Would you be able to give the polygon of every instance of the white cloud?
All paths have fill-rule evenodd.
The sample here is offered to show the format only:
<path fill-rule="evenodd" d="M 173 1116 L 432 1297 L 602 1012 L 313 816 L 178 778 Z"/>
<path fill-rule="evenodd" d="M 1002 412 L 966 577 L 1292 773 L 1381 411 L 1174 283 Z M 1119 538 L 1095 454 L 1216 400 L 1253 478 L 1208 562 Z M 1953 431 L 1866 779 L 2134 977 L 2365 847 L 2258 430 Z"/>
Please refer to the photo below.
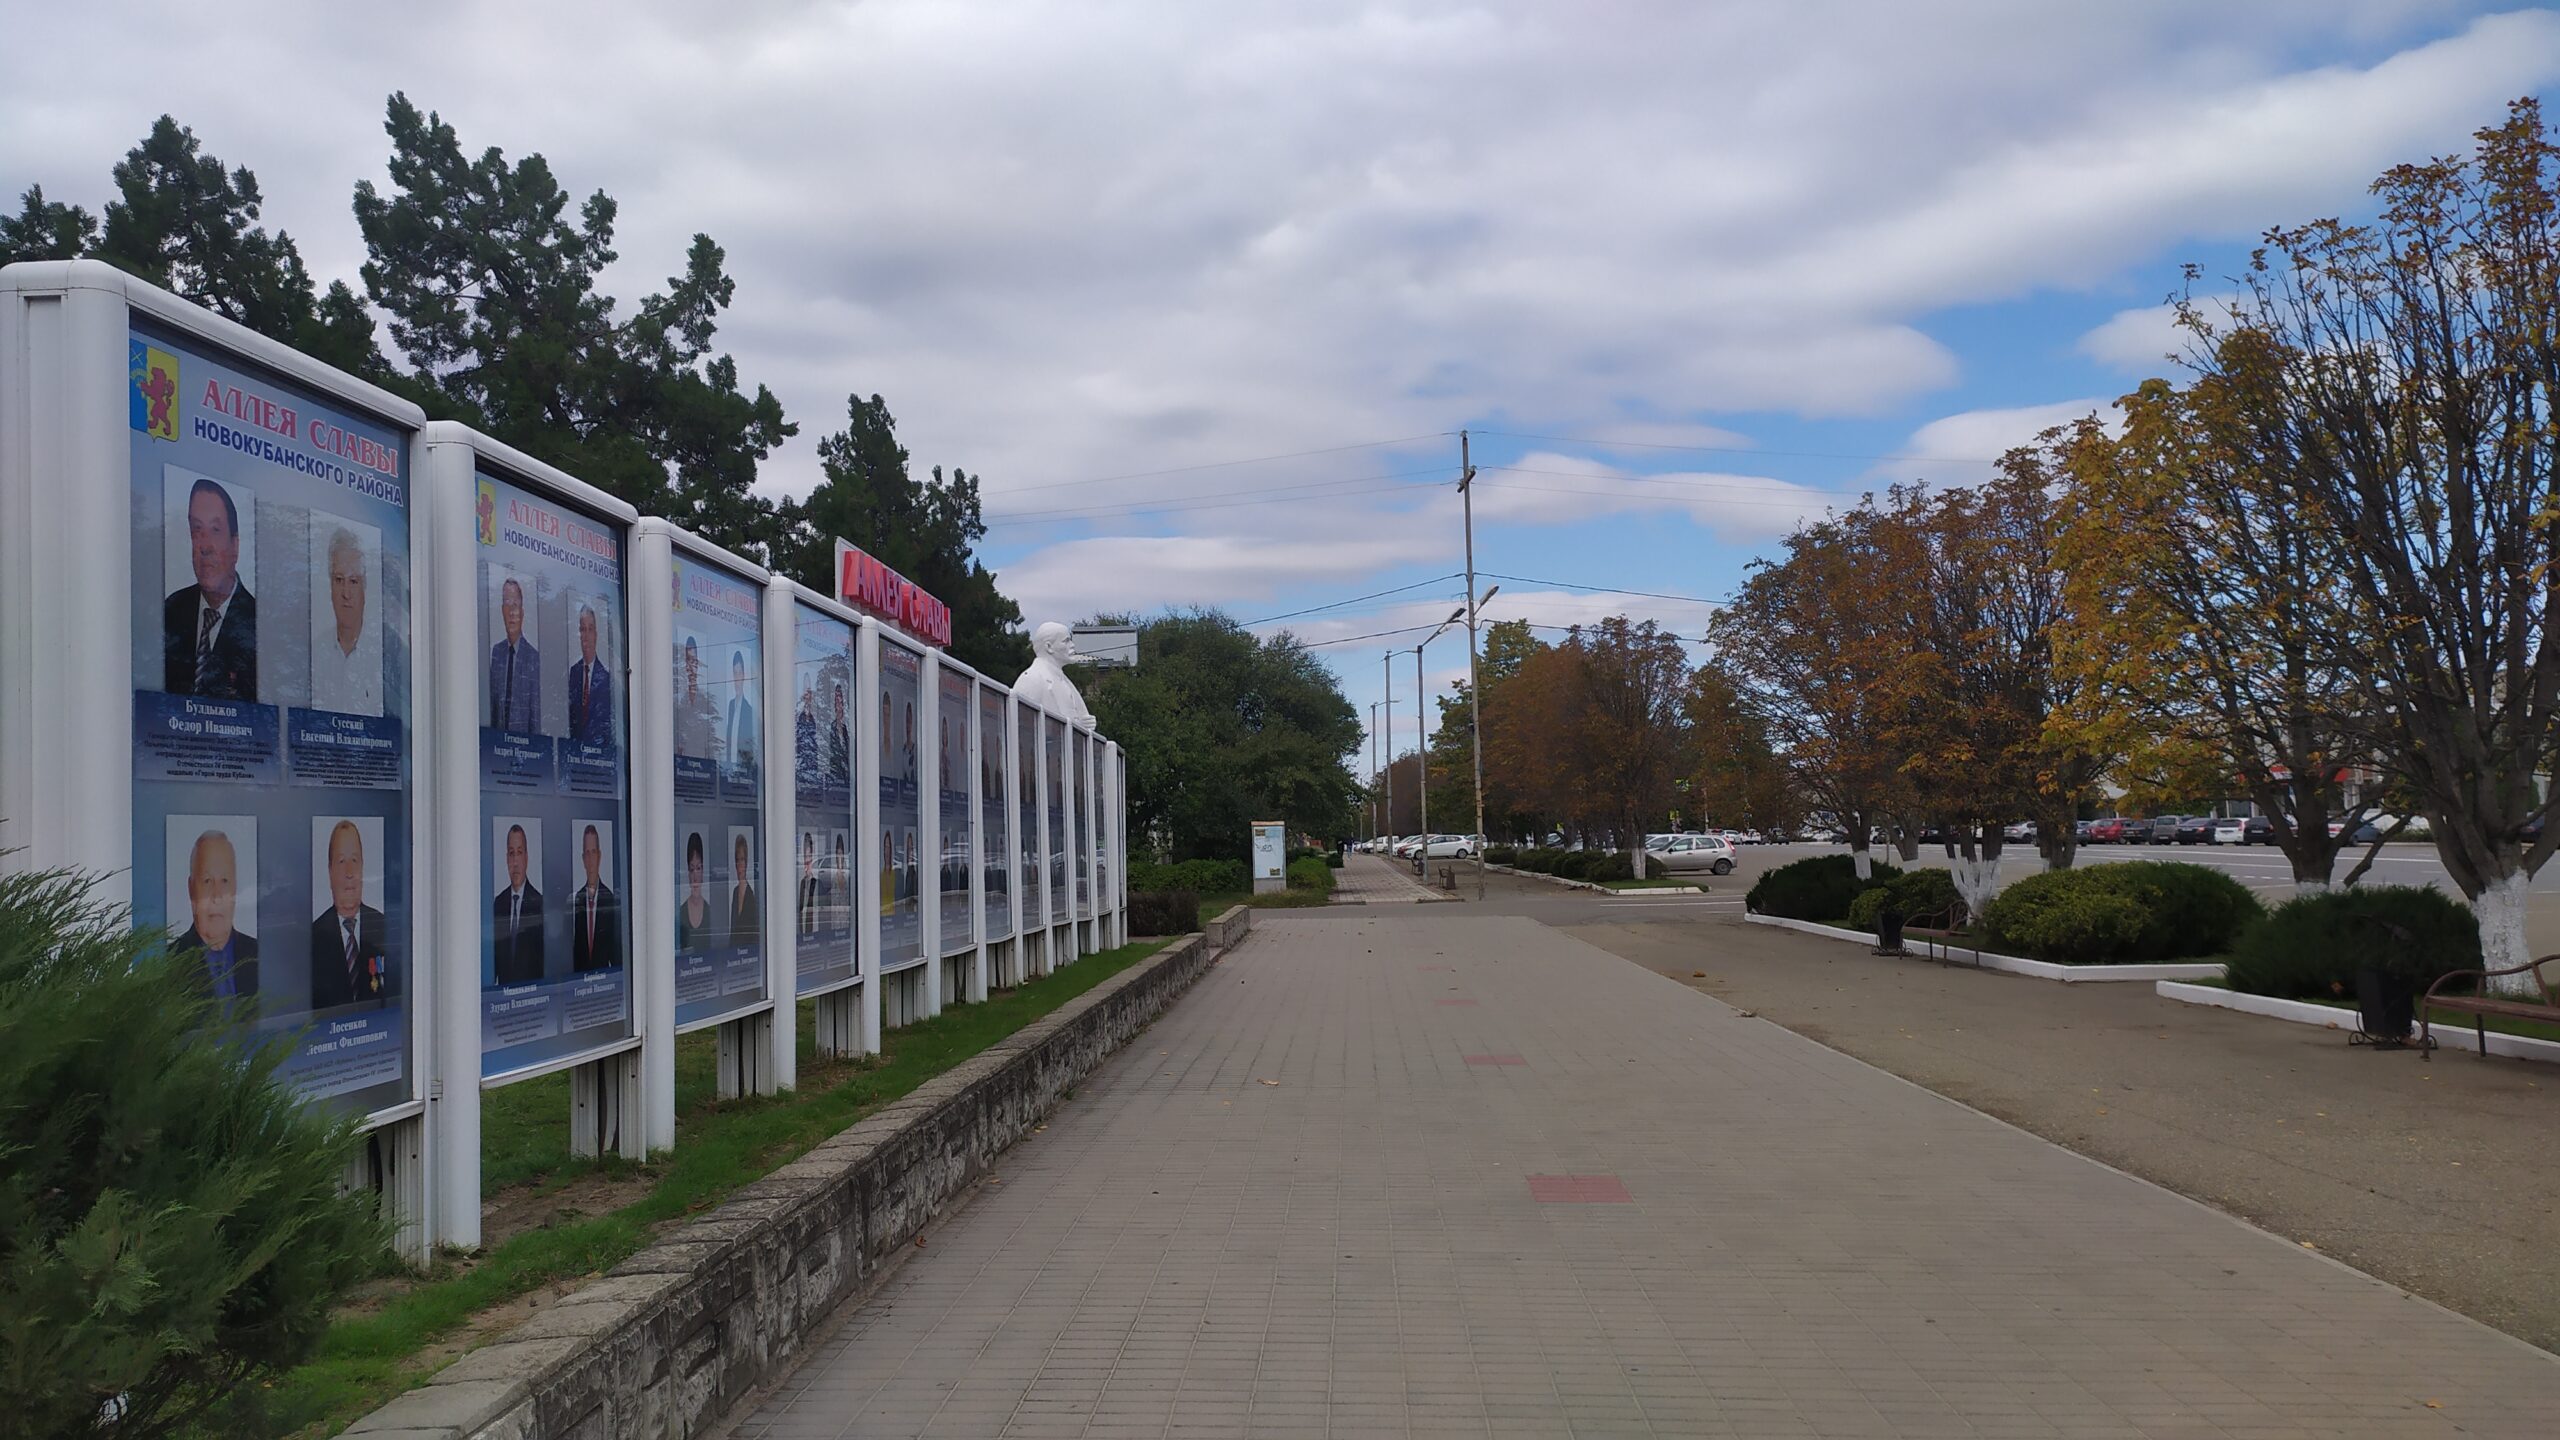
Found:
<path fill-rule="evenodd" d="M 1981 483 L 1992 475 L 1995 462 L 2010 449 L 2029 444 L 2047 429 L 2063 426 L 2094 413 L 2112 425 L 2116 419 L 2112 400 L 2089 397 L 2032 406 L 1976 410 L 1942 417 L 1916 429 L 1900 448 L 1900 458 L 1880 463 L 1872 474 L 1879 480 L 1918 480 L 1940 485 L 1967 485 Z"/>

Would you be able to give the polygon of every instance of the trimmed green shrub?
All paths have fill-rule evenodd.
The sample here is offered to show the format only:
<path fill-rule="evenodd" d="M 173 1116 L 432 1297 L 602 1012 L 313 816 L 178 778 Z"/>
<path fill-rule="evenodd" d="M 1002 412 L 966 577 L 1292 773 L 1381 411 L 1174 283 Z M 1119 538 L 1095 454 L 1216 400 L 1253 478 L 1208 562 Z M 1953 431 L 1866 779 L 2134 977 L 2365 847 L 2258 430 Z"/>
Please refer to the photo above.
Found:
<path fill-rule="evenodd" d="M 2138 963 L 2214 955 L 2226 952 L 2264 911 L 2250 891 L 2219 869 L 2178 862 L 2142 861 L 2100 864 L 2030 876 L 2009 886 L 1986 907 L 1981 926 L 1987 947 L 2069 964 Z"/>
<path fill-rule="evenodd" d="M 1285 868 L 1287 888 L 1298 890 L 1309 890 L 1329 895 L 1335 887 L 1335 879 L 1331 869 L 1319 858 L 1310 855 L 1291 862 Z"/>
<path fill-rule="evenodd" d="M 1519 849 L 1509 845 L 1488 845 L 1484 851 L 1483 858 L 1488 864 L 1513 865 Z"/>
<path fill-rule="evenodd" d="M 1626 853 L 1614 852 L 1583 852 L 1591 857 L 1584 866 L 1584 872 L 1579 878 L 1598 883 L 1633 880 L 1632 862 Z"/>
<path fill-rule="evenodd" d="M 89 877 L 59 872 L 0 877 L 0 1318 L 0 1412 L 11 1435 L 161 1436 L 176 1433 L 273 1433 L 257 1413 L 271 1377 L 315 1354 L 336 1298 L 387 1262 L 387 1230 L 371 1193 L 341 1193 L 341 1181 L 362 1140 L 356 1125 L 322 1105 L 308 1105 L 276 1080 L 292 1043 L 227 1026 L 202 982 L 201 952 L 165 953 L 157 937 L 134 933 L 122 912 L 91 901 Z M 119 1397 L 122 1414 L 112 1426 L 99 1418 L 106 1397 Z"/>
<path fill-rule="evenodd" d="M 1549 847 L 1537 847 L 1519 850 L 1513 863 L 1516 867 L 1537 873 L 1552 874 L 1557 872 L 1557 867 L 1568 852 Z"/>
<path fill-rule="evenodd" d="M 1132 936 L 1169 936 L 1189 934 L 1200 930 L 1198 894 L 1188 890 L 1133 890 L 1128 897 L 1128 927 Z"/>
<path fill-rule="evenodd" d="M 1925 867 L 1902 873 L 1884 883 L 1872 885 L 1855 896 L 1846 912 L 1851 927 L 1875 933 L 1880 913 L 1889 903 L 1910 923 L 1947 924 L 1960 929 L 1969 917 L 1949 871 L 1942 867 Z"/>
<path fill-rule="evenodd" d="M 1130 889 L 1160 891 L 1189 890 L 1199 894 L 1230 894 L 1246 890 L 1249 886 L 1249 872 L 1244 862 L 1235 860 L 1196 859 L 1169 865 L 1133 861 L 1129 867 Z"/>
<path fill-rule="evenodd" d="M 1746 894 L 1746 907 L 1754 913 L 1826 923 L 1837 922 L 1848 914 L 1851 903 L 1863 889 L 1899 878 L 1903 872 L 1881 859 L 1873 861 L 1871 878 L 1862 882 L 1856 876 L 1852 856 L 1826 855 L 1804 859 L 1770 870 L 1759 877 Z"/>
<path fill-rule="evenodd" d="M 1585 850 L 1564 852 L 1554 873 L 1569 879 L 1589 881 L 1594 878 L 1594 870 L 1608 859 L 1607 852 Z"/>
<path fill-rule="evenodd" d="M 2354 998 L 2359 967 L 2370 960 L 2402 976 L 2419 992 L 2449 971 L 2482 968 L 2482 954 L 2477 918 L 2465 903 L 2432 887 L 2362 886 L 2292 898 L 2247 930 L 2233 949 L 2225 980 L 2233 990 L 2292 999 Z"/>
<path fill-rule="evenodd" d="M 1324 861 L 1328 868 L 1337 870 L 1343 868 L 1346 862 L 1346 853 L 1343 849 L 1337 848 L 1324 852 Z"/>

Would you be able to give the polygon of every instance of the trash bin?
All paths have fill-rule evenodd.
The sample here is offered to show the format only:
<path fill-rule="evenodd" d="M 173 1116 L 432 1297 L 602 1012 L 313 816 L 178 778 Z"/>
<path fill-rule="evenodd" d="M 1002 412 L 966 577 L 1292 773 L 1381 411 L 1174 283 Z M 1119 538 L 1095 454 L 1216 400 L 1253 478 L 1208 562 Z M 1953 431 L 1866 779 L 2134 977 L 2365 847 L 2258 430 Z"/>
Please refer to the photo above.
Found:
<path fill-rule="evenodd" d="M 1877 923 L 1878 942 L 1874 953 L 1888 955 L 1904 954 L 1902 936 L 1905 917 L 1896 907 L 1886 906 L 1878 912 Z"/>
<path fill-rule="evenodd" d="M 2414 991 L 2411 982 L 2399 972 L 2368 961 L 2357 969 L 2357 987 L 2361 1033 L 2369 1043 L 2386 1048 L 2407 1044 L 2414 1025 Z"/>

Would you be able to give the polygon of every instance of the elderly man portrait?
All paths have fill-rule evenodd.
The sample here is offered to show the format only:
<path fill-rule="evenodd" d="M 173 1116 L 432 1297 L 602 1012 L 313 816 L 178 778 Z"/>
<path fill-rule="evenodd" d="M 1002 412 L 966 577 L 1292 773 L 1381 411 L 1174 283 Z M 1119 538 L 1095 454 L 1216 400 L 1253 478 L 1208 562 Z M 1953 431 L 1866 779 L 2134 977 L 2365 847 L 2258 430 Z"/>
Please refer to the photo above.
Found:
<path fill-rule="evenodd" d="M 575 743 L 593 745 L 608 744 L 613 738 L 613 706 L 612 677 L 599 653 L 600 624 L 593 606 L 581 606 L 577 620 L 580 658 L 571 665 L 568 677 L 569 737 Z"/>
<path fill-rule="evenodd" d="M 225 831 L 210 828 L 197 837 L 190 850 L 186 887 L 191 923 L 171 944 L 172 951 L 199 951 L 202 963 L 201 981 L 206 993 L 218 1000 L 254 1001 L 259 989 L 258 941 L 236 925 L 238 866 L 235 844 Z"/>
<path fill-rule="evenodd" d="M 367 623 L 369 607 L 367 556 L 361 543 L 351 529 L 339 527 L 330 535 L 326 551 L 326 606 L 324 623 L 315 642 L 312 669 L 312 700 L 316 709 L 369 716 L 381 716 L 384 670 L 376 628 Z"/>
<path fill-rule="evenodd" d="M 329 833 L 326 857 L 330 904 L 311 922 L 311 1006 L 315 1010 L 383 998 L 387 986 L 386 960 L 387 922 L 383 913 L 364 900 L 365 861 L 361 831 L 352 820 L 339 820 Z"/>
<path fill-rule="evenodd" d="M 219 700 L 257 700 L 257 616 L 255 599 L 239 574 L 241 520 L 235 500 L 221 484 L 199 477 L 190 489 L 186 517 L 190 561 L 195 582 L 170 594 L 164 604 L 164 691 Z"/>

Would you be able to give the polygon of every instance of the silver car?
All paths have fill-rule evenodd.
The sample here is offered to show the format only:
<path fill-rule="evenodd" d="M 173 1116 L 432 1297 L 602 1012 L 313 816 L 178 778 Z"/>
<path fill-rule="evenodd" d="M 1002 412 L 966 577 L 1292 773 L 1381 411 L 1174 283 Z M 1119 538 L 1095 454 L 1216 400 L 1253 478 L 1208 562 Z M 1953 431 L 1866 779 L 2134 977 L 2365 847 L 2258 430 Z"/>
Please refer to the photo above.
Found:
<path fill-rule="evenodd" d="M 1733 844 L 1719 835 L 1676 836 L 1664 849 L 1648 852 L 1647 861 L 1669 873 L 1703 871 L 1719 876 L 1731 873 L 1736 865 L 1736 851 Z"/>

